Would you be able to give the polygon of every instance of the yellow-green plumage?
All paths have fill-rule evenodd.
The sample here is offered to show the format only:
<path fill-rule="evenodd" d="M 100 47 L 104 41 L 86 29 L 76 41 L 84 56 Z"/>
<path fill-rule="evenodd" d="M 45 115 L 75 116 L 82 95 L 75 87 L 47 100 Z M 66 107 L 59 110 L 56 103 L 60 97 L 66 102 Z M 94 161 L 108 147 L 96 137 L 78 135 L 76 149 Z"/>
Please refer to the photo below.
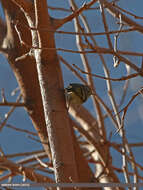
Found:
<path fill-rule="evenodd" d="M 92 92 L 89 86 L 78 83 L 72 83 L 66 88 L 65 89 L 66 99 L 69 105 L 72 104 L 79 105 L 85 102 L 92 93 Z"/>

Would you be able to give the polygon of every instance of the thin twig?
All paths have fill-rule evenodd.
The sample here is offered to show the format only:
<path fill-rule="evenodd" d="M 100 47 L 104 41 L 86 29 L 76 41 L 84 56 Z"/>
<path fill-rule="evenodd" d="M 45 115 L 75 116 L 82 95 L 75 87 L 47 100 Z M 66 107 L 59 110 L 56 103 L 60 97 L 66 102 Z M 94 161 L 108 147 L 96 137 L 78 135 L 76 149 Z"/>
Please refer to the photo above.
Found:
<path fill-rule="evenodd" d="M 5 103 L 7 102 L 5 95 L 4 88 L 1 89 L 1 94 L 2 102 Z"/>
<path fill-rule="evenodd" d="M 68 22 L 69 22 L 75 18 L 77 18 L 83 11 L 88 9 L 89 8 L 95 3 L 97 2 L 97 0 L 93 0 L 88 3 L 84 3 L 79 9 L 75 10 L 72 14 L 68 16 L 63 19 L 61 19 L 61 20 L 57 26 L 56 27 L 57 29 L 63 25 L 64 24 Z"/>
<path fill-rule="evenodd" d="M 137 77 L 139 74 L 138 73 L 134 73 L 130 75 L 126 76 L 122 76 L 121 78 L 112 78 L 108 77 L 110 78 L 102 76 L 99 75 L 86 72 L 78 67 L 77 65 L 73 64 L 72 65 L 82 73 L 88 75 L 93 75 L 91 76 L 95 77 L 106 80 L 117 81 L 122 81 Z"/>
<path fill-rule="evenodd" d="M 5 119 L 1 122 L 0 127 L 0 132 L 6 124 L 7 121 L 10 116 L 16 108 L 14 105 L 12 108 L 10 108 L 9 112 L 5 115 Z M 22 97 L 22 95 L 20 94 L 17 99 L 16 102 L 17 103 L 19 103 Z"/>
<path fill-rule="evenodd" d="M 15 102 L 9 102 L 5 101 L 7 102 L 3 102 L 1 103 L 0 101 L 0 106 L 8 106 L 21 107 L 25 107 L 27 105 L 25 103 Z"/>
<path fill-rule="evenodd" d="M 32 135 L 37 136 L 37 133 L 35 133 L 25 129 L 18 128 L 9 124 L 6 124 L 5 126 L 14 130 L 17 130 L 15 131 L 21 132 Z"/>
<path fill-rule="evenodd" d="M 143 17 L 139 16 L 136 15 L 120 7 L 114 3 L 112 3 L 113 6 L 125 13 L 132 16 L 136 19 L 143 19 Z"/>

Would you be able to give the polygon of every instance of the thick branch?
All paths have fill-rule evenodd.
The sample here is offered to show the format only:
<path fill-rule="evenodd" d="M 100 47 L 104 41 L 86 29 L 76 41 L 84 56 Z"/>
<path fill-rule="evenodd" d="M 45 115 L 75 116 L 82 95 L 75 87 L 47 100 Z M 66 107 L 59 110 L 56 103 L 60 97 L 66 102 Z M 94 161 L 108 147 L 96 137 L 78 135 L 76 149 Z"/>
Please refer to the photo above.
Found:
<path fill-rule="evenodd" d="M 35 49 L 35 57 L 37 65 L 37 68 L 42 97 L 44 109 L 46 123 L 52 155 L 53 162 L 56 180 L 58 182 L 70 182 L 70 178 L 73 181 L 78 181 L 74 149 L 73 144 L 73 140 L 71 136 L 71 131 L 67 112 L 66 108 L 62 88 L 63 90 L 63 83 L 61 71 L 58 60 L 57 55 L 55 50 L 51 52 L 46 50 L 39 50 Z M 40 1 L 42 0 L 35 0 L 36 26 L 37 28 L 42 27 L 48 27 L 51 29 L 50 19 L 47 10 L 47 4 L 46 0 Z M 37 32 L 32 32 L 32 39 L 33 45 L 39 44 L 40 48 L 44 47 L 55 48 L 54 35 L 47 33 L 44 31 L 39 31 Z M 31 27 L 33 25 L 32 21 L 28 21 Z M 67 156 L 66 151 L 69 150 L 69 154 Z M 38 42 L 34 40 L 38 38 Z"/>
<path fill-rule="evenodd" d="M 41 142 L 48 142 L 48 138 L 46 128 L 43 111 L 42 101 L 40 91 L 39 82 L 38 80 L 36 67 L 34 59 L 28 56 L 24 59 L 19 60 L 15 63 L 15 59 L 20 56 L 23 55 L 29 51 L 30 50 L 26 47 L 21 46 L 18 39 L 17 34 L 12 23 L 21 22 L 19 23 L 23 23 L 18 26 L 18 29 L 22 35 L 22 39 L 27 43 L 31 43 L 31 38 L 30 31 L 26 28 L 27 22 L 23 14 L 19 9 L 19 7 L 10 1 L 8 1 L 2 0 L 2 5 L 5 11 L 6 16 L 7 34 L 4 40 L 5 49 L 6 48 L 10 49 L 9 50 L 8 57 L 8 61 L 15 75 L 21 91 L 24 101 L 26 104 L 26 109 L 33 123 L 33 124 L 37 131 L 40 138 Z M 47 144 L 43 144 L 44 147 L 47 154 L 50 155 L 49 152 L 49 147 Z M 31 15 L 33 14 L 32 10 L 31 12 L 30 11 Z"/>

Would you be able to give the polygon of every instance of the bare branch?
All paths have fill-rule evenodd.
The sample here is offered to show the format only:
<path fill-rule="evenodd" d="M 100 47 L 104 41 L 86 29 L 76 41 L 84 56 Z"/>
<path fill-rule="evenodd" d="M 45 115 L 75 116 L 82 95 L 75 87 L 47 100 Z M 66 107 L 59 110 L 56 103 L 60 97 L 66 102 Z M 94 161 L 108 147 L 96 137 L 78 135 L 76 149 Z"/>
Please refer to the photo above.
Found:
<path fill-rule="evenodd" d="M 1 122 L 0 127 L 0 132 L 2 130 L 6 123 L 8 119 L 13 112 L 16 108 L 15 104 L 9 111 L 6 115 L 5 113 L 5 119 Z M 22 96 L 20 95 L 22 94 L 20 94 L 17 99 L 16 102 L 19 103 L 19 101 L 20 101 Z"/>
<path fill-rule="evenodd" d="M 123 76 L 120 78 L 110 78 L 102 76 L 99 75 L 86 72 L 78 67 L 78 66 L 74 64 L 72 65 L 82 73 L 88 75 L 93 75 L 91 76 L 95 77 L 106 80 L 117 81 L 122 81 L 137 77 L 138 76 L 140 75 L 138 73 L 134 73 L 127 76 Z"/>
<path fill-rule="evenodd" d="M 1 103 L 0 101 L 0 106 L 8 106 L 21 107 L 25 107 L 27 105 L 25 103 L 13 102 L 3 102 Z"/>
<path fill-rule="evenodd" d="M 143 26 L 135 22 L 131 19 L 126 16 L 116 8 L 115 9 L 114 5 L 111 5 L 113 4 L 106 1 L 107 0 L 102 0 L 102 1 L 104 4 L 109 13 L 114 17 L 118 18 L 119 19 L 121 14 L 123 22 L 132 27 L 136 27 L 137 31 L 143 33 Z"/>
<path fill-rule="evenodd" d="M 66 23 L 71 21 L 72 20 L 76 17 L 80 15 L 83 11 L 89 9 L 89 7 L 91 7 L 95 2 L 96 4 L 97 0 L 92 0 L 88 3 L 84 3 L 79 9 L 75 11 L 70 15 L 64 18 L 65 19 L 61 19 L 58 21 L 57 19 L 56 27 L 54 28 L 58 29 L 59 28 Z"/>
<path fill-rule="evenodd" d="M 11 173 L 12 176 L 15 175 L 19 174 L 23 176 L 23 171 L 27 179 L 28 178 L 30 180 L 38 183 L 39 181 L 39 183 L 42 182 L 40 183 L 44 182 L 42 183 L 47 182 L 51 183 L 54 181 L 52 180 L 46 176 L 41 175 L 35 172 L 34 171 L 33 169 L 26 167 L 24 167 L 18 164 L 13 163 L 13 162 L 8 160 L 4 157 L 0 157 L 0 166 L 5 167 L 12 171 L 12 175 Z M 1 177 L 0 180 L 1 182 Z"/>

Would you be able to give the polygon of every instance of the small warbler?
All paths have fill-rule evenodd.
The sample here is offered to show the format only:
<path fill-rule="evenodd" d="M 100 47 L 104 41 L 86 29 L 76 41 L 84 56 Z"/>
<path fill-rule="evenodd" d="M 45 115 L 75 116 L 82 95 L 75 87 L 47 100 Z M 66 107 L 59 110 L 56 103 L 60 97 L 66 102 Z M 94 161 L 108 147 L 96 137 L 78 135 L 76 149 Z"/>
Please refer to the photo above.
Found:
<path fill-rule="evenodd" d="M 68 106 L 68 107 L 72 104 L 76 105 L 80 105 L 86 101 L 92 93 L 91 88 L 89 86 L 78 83 L 72 83 L 66 88 L 65 89 L 65 93 L 66 99 Z"/>

